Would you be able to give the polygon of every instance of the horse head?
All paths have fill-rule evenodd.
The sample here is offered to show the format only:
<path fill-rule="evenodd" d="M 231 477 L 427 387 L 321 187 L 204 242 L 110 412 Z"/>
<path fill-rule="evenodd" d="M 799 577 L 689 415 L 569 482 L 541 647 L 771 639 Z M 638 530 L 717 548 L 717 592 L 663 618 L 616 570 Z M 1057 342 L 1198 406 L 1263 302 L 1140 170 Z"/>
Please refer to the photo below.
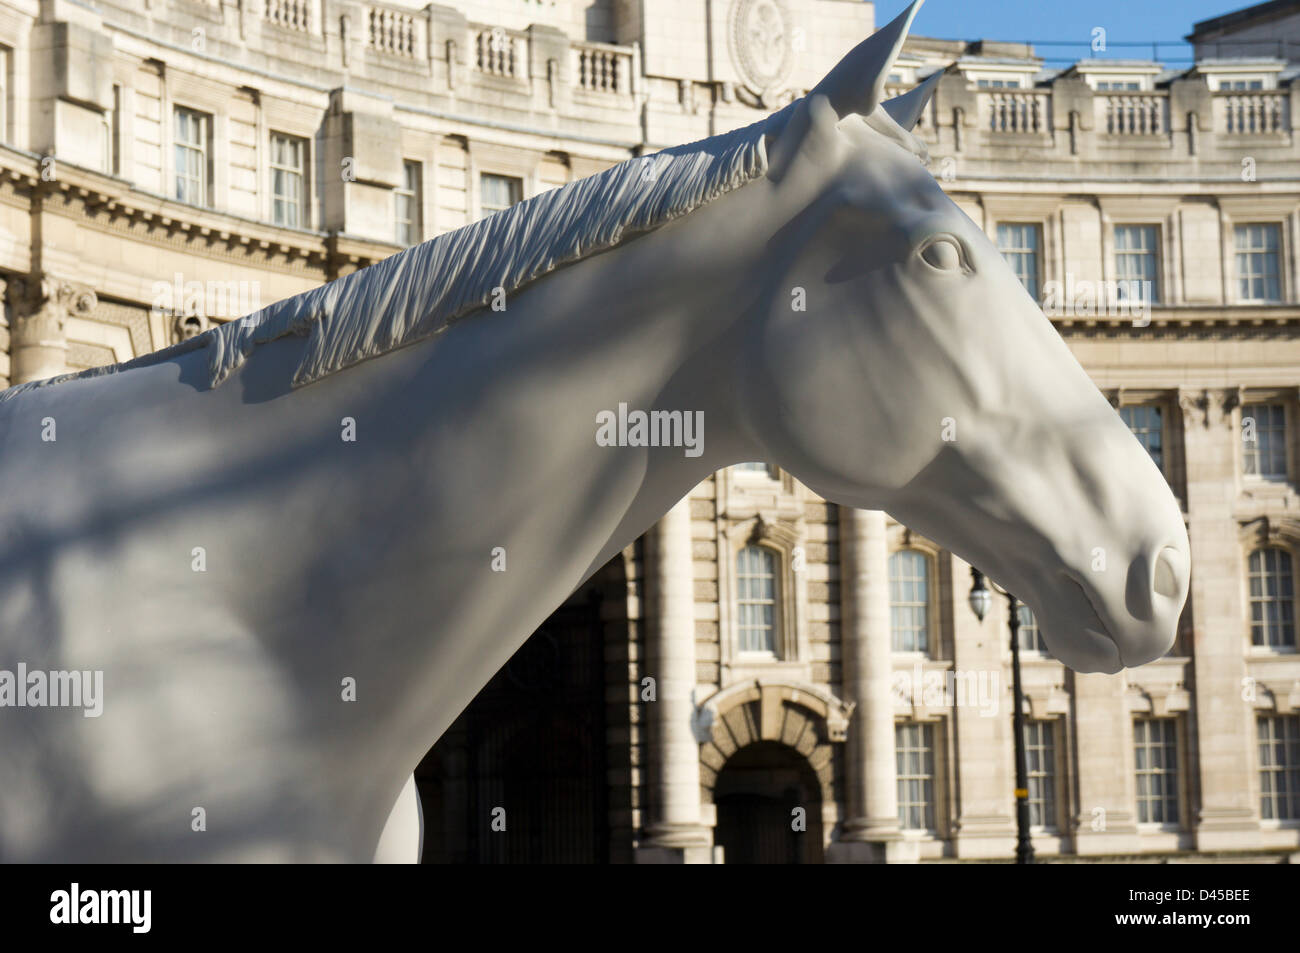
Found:
<path fill-rule="evenodd" d="M 883 101 L 884 84 L 919 2 L 848 54 L 811 93 L 772 118 L 767 129 L 768 186 L 785 211 L 766 247 L 756 302 L 747 315 L 743 404 L 755 442 L 777 463 L 825 498 L 844 505 L 882 510 L 993 576 L 1033 609 L 1050 652 L 1073 670 L 1113 672 L 1158 658 L 1171 647 L 1188 589 L 1189 543 L 1180 508 L 1160 471 L 1090 379 L 989 238 L 948 198 L 918 158 L 925 150 L 909 131 L 933 90 L 934 78 L 899 99 Z"/>

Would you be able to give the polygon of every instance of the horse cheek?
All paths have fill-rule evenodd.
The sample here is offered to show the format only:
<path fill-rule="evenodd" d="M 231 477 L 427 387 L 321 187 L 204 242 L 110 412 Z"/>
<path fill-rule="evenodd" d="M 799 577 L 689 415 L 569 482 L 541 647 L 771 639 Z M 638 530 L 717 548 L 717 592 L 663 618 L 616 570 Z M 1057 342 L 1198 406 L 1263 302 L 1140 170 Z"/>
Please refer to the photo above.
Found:
<path fill-rule="evenodd" d="M 856 341 L 845 342 L 841 323 L 828 315 L 821 319 L 807 314 L 778 314 L 771 315 L 762 332 L 757 355 L 761 393 L 754 393 L 752 405 L 758 410 L 757 422 L 780 458 L 776 461 L 806 481 L 816 482 L 829 477 L 859 481 L 870 468 L 870 449 L 863 440 L 864 418 L 871 410 L 861 405 L 863 376 L 869 372 L 862 349 Z"/>

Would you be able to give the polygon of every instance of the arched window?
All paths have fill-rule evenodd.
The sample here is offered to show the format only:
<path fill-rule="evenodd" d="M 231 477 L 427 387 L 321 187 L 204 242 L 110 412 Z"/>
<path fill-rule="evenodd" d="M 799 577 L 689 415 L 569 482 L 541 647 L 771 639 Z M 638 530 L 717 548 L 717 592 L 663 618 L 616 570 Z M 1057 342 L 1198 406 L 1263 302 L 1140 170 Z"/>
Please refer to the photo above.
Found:
<path fill-rule="evenodd" d="M 925 554 L 916 550 L 901 550 L 891 555 L 889 563 L 892 650 L 898 652 L 929 652 L 930 561 Z"/>
<path fill-rule="evenodd" d="M 773 551 L 762 546 L 750 545 L 738 551 L 736 564 L 737 598 L 739 625 L 739 650 L 743 653 L 776 653 L 778 609 L 777 558 Z"/>
<path fill-rule="evenodd" d="M 1248 567 L 1252 645 L 1264 647 L 1294 647 L 1296 643 L 1295 632 L 1292 558 L 1287 551 L 1276 548 L 1263 548 L 1250 553 Z"/>

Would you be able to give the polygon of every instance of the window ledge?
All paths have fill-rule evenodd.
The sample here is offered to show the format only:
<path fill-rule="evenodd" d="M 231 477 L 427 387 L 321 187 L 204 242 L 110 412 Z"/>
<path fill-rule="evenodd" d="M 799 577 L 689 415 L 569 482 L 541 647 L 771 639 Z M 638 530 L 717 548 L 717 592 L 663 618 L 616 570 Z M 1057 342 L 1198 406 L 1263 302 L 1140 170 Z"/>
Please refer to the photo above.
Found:
<path fill-rule="evenodd" d="M 922 829 L 900 828 L 900 833 L 903 838 L 909 840 L 926 842 L 939 841 L 943 839 L 938 831 L 934 829 Z"/>
<path fill-rule="evenodd" d="M 1270 496 L 1283 496 L 1295 493 L 1287 477 L 1281 477 L 1273 478 L 1255 475 L 1242 474 L 1242 492 L 1253 494 L 1258 493 Z"/>

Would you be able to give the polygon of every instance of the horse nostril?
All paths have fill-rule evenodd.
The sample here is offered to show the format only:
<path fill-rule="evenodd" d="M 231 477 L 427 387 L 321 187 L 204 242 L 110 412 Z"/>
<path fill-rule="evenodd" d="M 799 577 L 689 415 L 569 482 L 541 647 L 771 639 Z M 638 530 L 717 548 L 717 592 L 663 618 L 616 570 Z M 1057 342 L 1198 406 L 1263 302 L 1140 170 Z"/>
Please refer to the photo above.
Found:
<path fill-rule="evenodd" d="M 1177 598 L 1180 594 L 1180 579 L 1179 568 L 1183 562 L 1181 554 L 1175 548 L 1166 546 L 1162 549 L 1156 559 L 1153 583 L 1153 589 L 1157 594 L 1170 598 Z"/>

